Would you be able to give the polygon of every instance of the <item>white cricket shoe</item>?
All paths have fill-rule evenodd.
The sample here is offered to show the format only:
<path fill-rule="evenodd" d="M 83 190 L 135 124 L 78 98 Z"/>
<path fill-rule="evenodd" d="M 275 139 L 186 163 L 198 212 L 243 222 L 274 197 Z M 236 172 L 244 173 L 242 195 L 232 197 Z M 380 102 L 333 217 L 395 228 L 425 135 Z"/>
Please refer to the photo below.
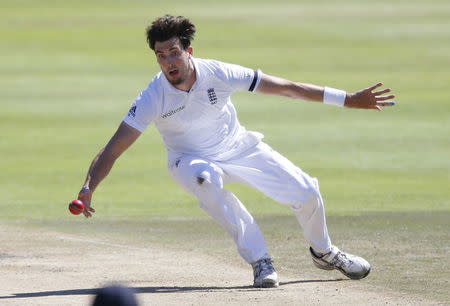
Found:
<path fill-rule="evenodd" d="M 270 288 L 279 286 L 278 276 L 272 264 L 272 258 L 263 258 L 252 264 L 254 277 L 254 282 L 253 286 L 261 288 Z"/>
<path fill-rule="evenodd" d="M 364 259 L 360 257 L 350 254 L 343 252 L 336 247 L 332 245 L 332 250 L 320 257 L 310 248 L 310 252 L 312 257 L 313 262 L 318 268 L 326 270 L 330 270 L 337 269 L 350 279 L 361 279 L 365 277 L 370 273 L 371 267 L 369 263 Z"/>

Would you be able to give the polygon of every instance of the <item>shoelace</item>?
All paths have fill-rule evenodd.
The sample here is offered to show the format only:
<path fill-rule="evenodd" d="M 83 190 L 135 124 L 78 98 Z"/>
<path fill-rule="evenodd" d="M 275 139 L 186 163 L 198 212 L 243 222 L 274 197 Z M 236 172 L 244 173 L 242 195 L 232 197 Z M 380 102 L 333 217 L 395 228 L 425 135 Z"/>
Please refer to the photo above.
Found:
<path fill-rule="evenodd" d="M 346 254 L 340 251 L 336 254 L 336 255 L 333 260 L 333 264 L 338 267 L 347 266 L 351 265 L 353 263 L 346 255 Z"/>
<path fill-rule="evenodd" d="M 259 276 L 264 271 L 272 272 L 273 268 L 272 265 L 272 261 L 270 258 L 266 258 L 259 261 L 255 267 L 255 277 Z"/>

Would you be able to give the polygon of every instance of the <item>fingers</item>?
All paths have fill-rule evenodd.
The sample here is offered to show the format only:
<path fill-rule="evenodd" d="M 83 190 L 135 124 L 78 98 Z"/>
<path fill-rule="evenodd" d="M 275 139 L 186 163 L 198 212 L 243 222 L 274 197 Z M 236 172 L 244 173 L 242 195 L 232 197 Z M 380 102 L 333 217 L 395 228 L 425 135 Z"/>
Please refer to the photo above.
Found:
<path fill-rule="evenodd" d="M 376 96 L 380 96 L 391 91 L 391 88 L 386 88 L 388 89 L 386 89 L 380 91 L 374 92 L 372 93 Z"/>
<path fill-rule="evenodd" d="M 95 210 L 92 206 L 91 208 L 91 204 L 90 201 L 86 201 L 85 206 L 83 213 L 86 218 L 92 217 L 92 214 L 90 213 L 95 213 Z"/>
<path fill-rule="evenodd" d="M 387 96 L 375 97 L 376 101 L 382 101 L 389 100 L 395 98 L 395 95 L 389 95 Z"/>
<path fill-rule="evenodd" d="M 85 205 L 85 209 L 84 209 L 83 213 L 86 218 L 92 217 L 91 211 L 93 213 L 95 213 L 95 209 L 93 208 L 89 205 Z"/>
<path fill-rule="evenodd" d="M 78 198 L 80 200 L 84 203 L 85 207 L 83 211 L 84 216 L 87 218 L 92 217 L 92 214 L 90 214 L 95 212 L 95 209 L 91 207 L 92 192 L 88 189 L 83 188 L 79 193 Z"/>
<path fill-rule="evenodd" d="M 95 210 L 91 207 L 89 202 L 87 200 L 85 203 L 84 201 L 85 207 L 83 211 L 84 216 L 87 218 L 92 217 L 92 216 L 91 212 L 95 212 Z"/>
<path fill-rule="evenodd" d="M 86 210 L 84 210 L 83 213 L 86 218 L 88 218 L 92 216 L 93 215 Z"/>
<path fill-rule="evenodd" d="M 383 84 L 384 83 L 380 82 L 376 84 L 371 87 L 367 88 L 368 90 L 372 91 L 377 88 L 383 85 Z"/>
<path fill-rule="evenodd" d="M 381 112 L 383 106 L 392 106 L 397 103 L 391 100 L 396 96 L 393 94 L 388 94 L 391 92 L 391 88 L 375 90 L 380 87 L 384 84 L 380 82 L 372 86 L 361 90 L 356 92 L 351 95 L 351 99 L 346 100 L 346 106 L 349 107 L 367 109 L 373 109 Z"/>
<path fill-rule="evenodd" d="M 380 106 L 392 106 L 396 105 L 396 102 L 394 101 L 390 101 L 388 102 L 377 102 L 377 104 L 375 105 Z"/>
<path fill-rule="evenodd" d="M 395 96 L 394 94 L 383 96 L 385 94 L 391 92 L 391 89 L 389 88 L 375 92 L 373 92 L 373 95 L 375 95 L 375 99 L 376 103 L 375 104 L 378 109 L 381 110 L 381 107 L 388 106 L 392 106 L 396 105 L 396 102 L 394 101 L 386 101 L 386 100 L 390 100 L 396 97 Z M 378 102 L 380 101 L 385 101 L 387 102 Z M 381 84 L 382 83 L 378 83 L 377 85 Z"/>
<path fill-rule="evenodd" d="M 91 206 L 90 200 L 89 198 L 79 197 L 79 198 L 83 203 L 85 206 L 83 213 L 86 218 L 92 217 L 91 211 L 93 213 L 95 213 L 95 209 L 92 207 Z"/>
<path fill-rule="evenodd" d="M 382 110 L 381 106 L 377 105 L 372 105 L 364 108 L 367 109 L 373 109 L 378 111 L 382 111 Z"/>

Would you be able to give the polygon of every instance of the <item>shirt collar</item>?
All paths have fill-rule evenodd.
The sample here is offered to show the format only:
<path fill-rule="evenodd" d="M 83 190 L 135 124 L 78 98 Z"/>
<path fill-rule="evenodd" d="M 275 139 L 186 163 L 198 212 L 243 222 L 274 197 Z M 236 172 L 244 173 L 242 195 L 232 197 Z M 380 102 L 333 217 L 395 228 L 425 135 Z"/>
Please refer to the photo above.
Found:
<path fill-rule="evenodd" d="M 194 66 L 194 68 L 196 75 L 196 80 L 192 86 L 189 92 L 193 91 L 198 85 L 200 82 L 201 73 L 199 68 L 198 65 L 198 60 L 192 56 L 191 57 L 190 59 Z M 164 83 L 164 85 L 169 92 L 176 93 L 187 93 L 187 92 L 176 88 L 168 81 L 164 73 L 161 71 L 162 76 Z"/>

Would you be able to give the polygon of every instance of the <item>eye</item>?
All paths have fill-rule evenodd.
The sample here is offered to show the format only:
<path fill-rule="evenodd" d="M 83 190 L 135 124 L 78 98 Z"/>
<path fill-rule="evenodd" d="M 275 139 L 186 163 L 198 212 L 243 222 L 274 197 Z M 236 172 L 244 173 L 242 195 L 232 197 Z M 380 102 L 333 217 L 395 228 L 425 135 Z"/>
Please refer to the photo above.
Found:
<path fill-rule="evenodd" d="M 165 55 L 161 53 L 158 53 L 157 56 L 157 58 L 163 60 L 161 59 L 165 59 Z"/>
<path fill-rule="evenodd" d="M 175 50 L 171 52 L 172 56 L 174 56 L 178 57 L 180 54 L 181 53 L 177 50 Z"/>

